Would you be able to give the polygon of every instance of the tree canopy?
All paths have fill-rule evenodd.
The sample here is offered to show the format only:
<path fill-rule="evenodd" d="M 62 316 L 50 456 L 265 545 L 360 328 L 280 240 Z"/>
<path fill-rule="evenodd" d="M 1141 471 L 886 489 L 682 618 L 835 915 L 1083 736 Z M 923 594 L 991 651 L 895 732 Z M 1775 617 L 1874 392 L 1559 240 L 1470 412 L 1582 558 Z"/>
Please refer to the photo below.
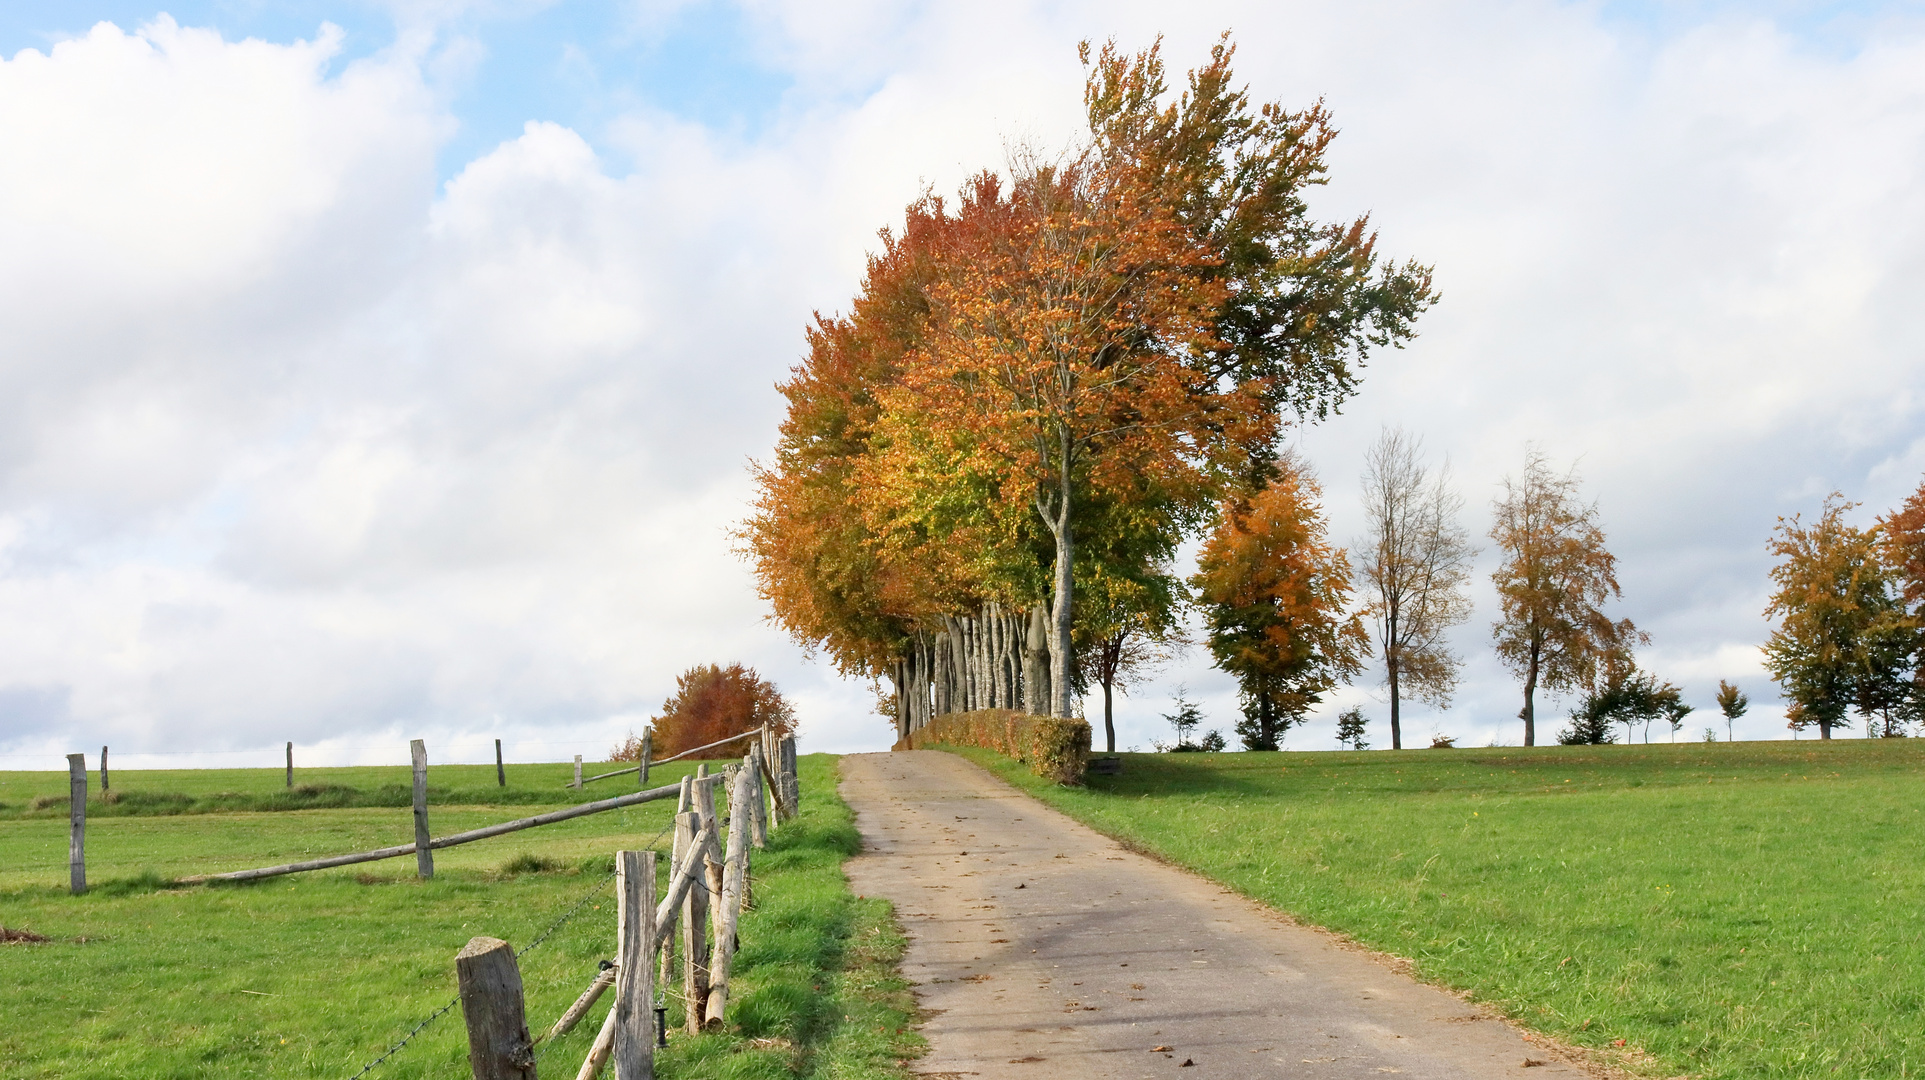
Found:
<path fill-rule="evenodd" d="M 1112 642 L 1121 627 L 1166 628 L 1183 591 L 1169 569 L 1178 542 L 1205 529 L 1221 501 L 1258 490 L 1276 469 L 1278 435 L 1288 423 L 1327 417 L 1353 392 L 1372 348 L 1402 345 L 1433 298 L 1427 267 L 1381 261 L 1367 217 L 1329 224 L 1312 220 L 1303 195 L 1324 180 L 1326 148 L 1336 133 L 1321 103 L 1300 111 L 1252 101 L 1234 82 L 1227 36 L 1173 94 L 1157 44 L 1135 54 L 1084 48 L 1088 138 L 1064 154 L 1016 153 L 1002 171 L 976 174 L 952 202 L 928 192 L 909 206 L 900 230 L 885 230 L 848 314 L 815 319 L 806 358 L 781 388 L 790 405 L 773 459 L 754 468 L 759 498 L 739 536 L 776 621 L 808 648 L 828 651 L 843 671 L 894 679 L 898 723 L 973 695 L 943 687 L 990 685 L 990 700 L 1020 700 L 1034 710 L 1068 716 L 1087 670 L 1076 662 L 1077 643 Z"/>

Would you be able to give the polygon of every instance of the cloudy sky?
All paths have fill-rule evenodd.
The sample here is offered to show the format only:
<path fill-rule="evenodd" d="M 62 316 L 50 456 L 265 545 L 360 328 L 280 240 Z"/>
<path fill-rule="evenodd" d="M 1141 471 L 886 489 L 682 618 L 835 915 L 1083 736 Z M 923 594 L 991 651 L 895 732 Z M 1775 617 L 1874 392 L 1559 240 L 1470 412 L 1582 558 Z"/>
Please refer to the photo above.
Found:
<path fill-rule="evenodd" d="M 876 235 L 925 184 L 946 190 L 1020 140 L 1058 146 L 1076 133 L 1082 38 L 1142 46 L 1160 32 L 1179 71 L 1229 27 L 1253 95 L 1297 107 L 1323 97 L 1342 126 L 1319 215 L 1372 214 L 1387 253 L 1433 262 L 1443 299 L 1408 350 L 1378 357 L 1345 415 L 1291 436 L 1325 479 L 1335 535 L 1356 536 L 1360 457 L 1384 425 L 1403 425 L 1452 466 L 1475 535 L 1488 528 L 1490 499 L 1532 442 L 1581 473 L 1620 559 L 1625 614 L 1653 635 L 1642 661 L 1706 712 L 1719 677 L 1740 682 L 1756 702 L 1739 737 L 1784 738 L 1782 709 L 1759 665 L 1768 535 L 1778 515 L 1811 511 L 1835 488 L 1876 512 L 1898 503 L 1925 475 L 1920 379 L 1925 370 L 1925 9 L 1914 4 L 1130 3 L 972 5 L 407 0 L 16 0 L 0 7 L 0 768 L 54 767 L 61 753 L 111 743 L 128 765 L 273 763 L 286 739 L 312 762 L 405 761 L 405 739 L 426 736 L 437 759 L 480 760 L 495 736 L 519 759 L 595 756 L 657 707 L 687 665 L 743 660 L 798 702 L 806 750 L 882 749 L 890 737 L 863 684 L 841 680 L 771 628 L 727 536 L 750 497 L 745 462 L 769 451 L 808 313 L 845 305 Z M 1479 577 L 1477 614 L 1459 635 L 1468 675 L 1453 709 L 1408 713 L 1409 735 L 1518 743 L 1518 684 L 1489 658 L 1489 588 Z M 1179 683 L 1228 731 L 1234 687 L 1197 652 L 1119 703 L 1123 744 L 1148 746 Z M 1366 684 L 1345 692 L 1287 745 L 1326 749 L 1338 706 L 1386 707 Z"/>

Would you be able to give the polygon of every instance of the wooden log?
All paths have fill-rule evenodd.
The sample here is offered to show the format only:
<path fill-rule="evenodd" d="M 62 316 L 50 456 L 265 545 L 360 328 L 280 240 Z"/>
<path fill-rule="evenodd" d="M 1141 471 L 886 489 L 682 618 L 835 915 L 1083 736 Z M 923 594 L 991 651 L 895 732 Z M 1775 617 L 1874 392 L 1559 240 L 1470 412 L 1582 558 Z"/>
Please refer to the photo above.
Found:
<path fill-rule="evenodd" d="M 747 769 L 752 779 L 751 798 L 752 841 L 755 848 L 759 850 L 767 847 L 769 816 L 767 804 L 765 779 L 767 772 L 761 746 L 759 742 L 751 748 Z"/>
<path fill-rule="evenodd" d="M 582 755 L 576 754 L 574 757 L 574 777 L 571 787 L 579 789 L 583 786 L 582 765 Z"/>
<path fill-rule="evenodd" d="M 682 952 L 682 979 L 686 1029 L 691 1035 L 700 1032 L 708 991 L 708 970 L 710 946 L 707 936 L 707 925 L 709 902 L 709 867 L 716 862 L 712 854 L 716 851 L 716 822 L 712 815 L 704 817 L 696 810 L 687 815 L 693 820 L 691 824 L 706 823 L 709 828 L 697 832 L 708 837 L 699 847 L 694 844 L 695 837 L 690 837 L 690 849 L 697 858 L 697 872 L 703 876 L 701 882 L 693 888 L 681 910 Z M 719 875 L 714 884 L 719 891 Z"/>
<path fill-rule="evenodd" d="M 653 997 L 652 936 L 654 924 L 655 851 L 622 851 L 617 853 L 618 937 L 618 963 L 620 967 L 615 1006 L 614 1056 L 616 1080 L 653 1080 L 654 1034 L 652 1020 Z"/>
<path fill-rule="evenodd" d="M 498 938 L 477 936 L 457 954 L 456 965 L 461 1003 L 467 1026 L 470 1064 L 474 1080 L 536 1080 L 534 1048 L 525 1019 L 522 981 L 512 946 Z"/>
<path fill-rule="evenodd" d="M 434 872 L 431 835 L 429 829 L 427 809 L 427 759 L 424 740 L 415 739 L 410 742 L 413 777 L 413 812 L 418 876 L 422 879 L 431 879 Z"/>
<path fill-rule="evenodd" d="M 746 856 L 752 811 L 748 805 L 750 797 L 750 774 L 745 770 L 736 774 L 730 797 L 730 823 L 722 872 L 720 908 L 713 915 L 714 935 L 709 992 L 704 1023 L 705 1027 L 719 1027 L 725 1023 L 736 928 L 742 901 Z"/>
<path fill-rule="evenodd" d="M 645 727 L 643 734 L 638 769 L 639 775 L 638 786 L 646 788 L 652 759 L 652 727 Z"/>
<path fill-rule="evenodd" d="M 285 788 L 291 789 L 293 785 L 293 742 L 287 741 L 285 749 L 286 764 L 285 769 Z"/>
<path fill-rule="evenodd" d="M 85 860 L 85 817 L 88 781 L 83 754 L 71 754 L 67 756 L 70 774 L 70 895 L 81 895 L 87 891 Z"/>
<path fill-rule="evenodd" d="M 594 1080 L 605 1065 L 612 1052 L 618 1011 L 611 1007 L 604 1020 L 577 1076 L 577 1080 Z"/>
<path fill-rule="evenodd" d="M 792 812 L 799 817 L 800 811 L 799 755 L 795 737 L 791 734 L 784 739 L 784 768 Z"/>
<path fill-rule="evenodd" d="M 720 821 L 716 814 L 714 791 L 716 786 L 705 762 L 697 765 L 692 785 L 692 805 L 688 808 L 701 814 L 704 821 L 716 821 L 719 829 Z"/>
<path fill-rule="evenodd" d="M 108 757 L 109 747 L 103 744 L 100 760 L 99 770 L 103 794 L 110 789 Z"/>
<path fill-rule="evenodd" d="M 498 787 L 505 787 L 505 770 L 503 758 L 501 739 L 495 738 L 494 745 L 497 767 Z"/>
<path fill-rule="evenodd" d="M 675 796 L 679 786 L 670 785 L 580 805 L 526 818 L 483 827 L 432 840 L 431 847 L 437 849 L 455 846 L 522 830 Z M 178 885 L 218 880 L 230 881 L 250 880 L 406 856 L 416 851 L 416 845 L 412 843 L 369 851 L 257 869 L 177 878 Z"/>
<path fill-rule="evenodd" d="M 572 1031 L 604 992 L 615 983 L 618 966 L 611 964 L 598 970 L 590 984 L 554 1025 L 544 1039 L 550 1041 L 561 1037 Z"/>

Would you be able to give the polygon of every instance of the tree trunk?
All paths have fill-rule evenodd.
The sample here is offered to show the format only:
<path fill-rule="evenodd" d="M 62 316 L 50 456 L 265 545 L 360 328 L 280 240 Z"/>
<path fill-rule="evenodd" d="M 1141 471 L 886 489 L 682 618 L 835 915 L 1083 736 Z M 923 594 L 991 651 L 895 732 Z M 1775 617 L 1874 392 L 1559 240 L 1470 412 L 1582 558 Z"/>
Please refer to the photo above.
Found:
<path fill-rule="evenodd" d="M 1398 666 L 1394 653 L 1387 660 L 1387 672 L 1390 697 L 1390 726 L 1394 750 L 1401 749 L 1400 706 L 1398 672 Z"/>
<path fill-rule="evenodd" d="M 1047 715 L 1049 698 L 1048 687 L 1048 651 L 1047 644 L 1048 628 L 1044 605 L 1039 603 L 1030 607 L 1025 621 L 1024 646 L 1024 708 L 1030 715 Z"/>
<path fill-rule="evenodd" d="M 1072 714 L 1070 669 L 1073 621 L 1073 582 L 1072 483 L 1071 438 L 1067 426 L 1059 425 L 1059 488 L 1053 521 L 1048 522 L 1055 544 L 1050 644 L 1051 716 L 1068 719 Z"/>
<path fill-rule="evenodd" d="M 1103 680 L 1104 710 L 1104 723 L 1106 738 L 1106 753 L 1112 754 L 1116 753 L 1116 740 L 1113 719 L 1112 688 L 1113 684 L 1113 675 L 1107 671 Z"/>
<path fill-rule="evenodd" d="M 1534 693 L 1538 678 L 1540 659 L 1540 647 L 1533 643 L 1524 689 L 1524 705 L 1520 715 L 1524 722 L 1524 743 L 1526 747 L 1534 746 Z"/>

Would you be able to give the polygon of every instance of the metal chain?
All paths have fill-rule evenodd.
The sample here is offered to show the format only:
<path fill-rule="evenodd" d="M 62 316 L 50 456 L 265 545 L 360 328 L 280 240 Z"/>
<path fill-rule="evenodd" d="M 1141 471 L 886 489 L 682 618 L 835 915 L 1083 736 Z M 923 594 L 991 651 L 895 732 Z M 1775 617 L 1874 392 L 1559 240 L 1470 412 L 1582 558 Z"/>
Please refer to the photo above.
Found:
<path fill-rule="evenodd" d="M 425 1018 L 389 1049 L 362 1067 L 350 1080 L 358 1080 L 400 1051 L 419 1033 L 459 1004 L 460 998 L 459 994 Z M 517 959 L 540 945 L 564 925 L 571 920 L 603 889 L 616 877 L 616 871 L 610 871 L 585 894 L 566 912 L 531 942 L 515 954 Z M 652 849 L 675 824 L 672 820 L 645 845 L 644 849 Z"/>

